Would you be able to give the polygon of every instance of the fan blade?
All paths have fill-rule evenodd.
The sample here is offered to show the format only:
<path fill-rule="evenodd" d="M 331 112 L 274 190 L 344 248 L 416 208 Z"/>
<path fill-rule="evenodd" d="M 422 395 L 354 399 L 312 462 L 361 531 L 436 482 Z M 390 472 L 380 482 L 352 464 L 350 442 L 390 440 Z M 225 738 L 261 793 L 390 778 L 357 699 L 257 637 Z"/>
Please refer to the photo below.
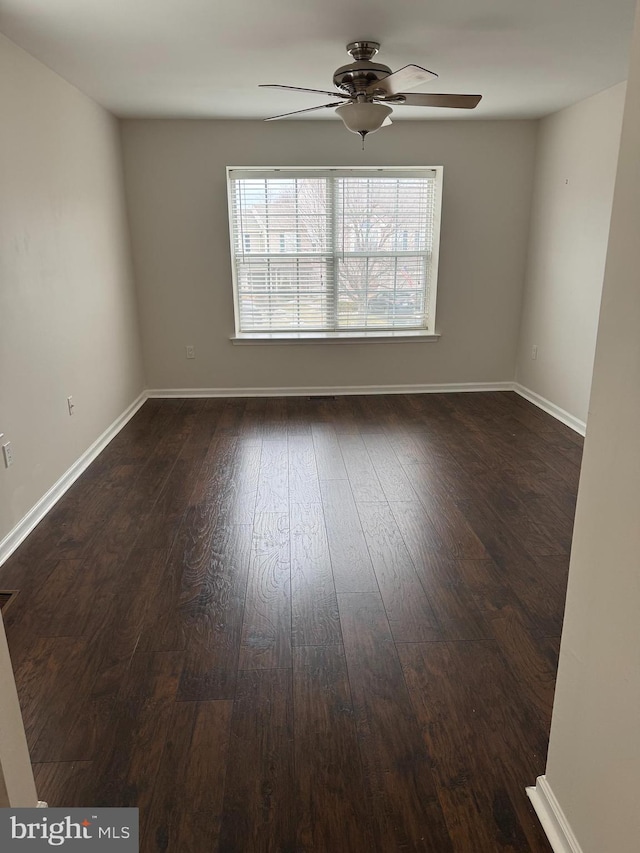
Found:
<path fill-rule="evenodd" d="M 392 95 L 399 94 L 403 88 L 413 88 L 437 78 L 437 74 L 421 67 L 416 65 L 408 65 L 395 72 L 371 84 L 366 90 L 366 94 L 374 94 L 381 91 L 388 95 Z"/>
<path fill-rule="evenodd" d="M 423 94 L 399 93 L 405 100 L 397 103 L 400 105 L 455 108 L 460 109 L 471 109 L 475 108 L 483 96 L 479 95 L 449 94 Z"/>
<path fill-rule="evenodd" d="M 321 90 L 315 89 L 298 87 L 278 84 L 259 84 L 259 87 L 264 88 L 274 88 L 305 92 L 322 94 L 342 98 L 351 99 L 350 95 L 336 91 Z"/>
<path fill-rule="evenodd" d="M 343 102 L 339 101 L 310 108 L 308 108 L 270 117 L 265 119 L 265 121 L 271 121 L 280 119 L 301 113 L 305 113 L 321 109 L 334 107 L 341 106 Z"/>

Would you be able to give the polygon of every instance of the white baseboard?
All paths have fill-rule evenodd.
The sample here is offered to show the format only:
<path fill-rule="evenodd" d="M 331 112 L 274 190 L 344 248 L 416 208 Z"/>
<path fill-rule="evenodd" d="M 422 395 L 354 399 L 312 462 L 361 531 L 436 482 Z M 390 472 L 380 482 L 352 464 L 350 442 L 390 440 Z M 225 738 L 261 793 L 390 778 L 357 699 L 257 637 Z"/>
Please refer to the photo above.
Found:
<path fill-rule="evenodd" d="M 544 775 L 537 778 L 535 787 L 527 787 L 526 792 L 530 799 L 552 848 L 555 853 L 582 853 L 582 849 L 575 836 L 568 821 L 561 808 L 545 776 Z"/>
<path fill-rule="evenodd" d="M 550 401 L 518 383 L 514 382 L 511 387 L 515 392 L 544 411 L 551 415 L 583 436 L 586 434 L 586 423 L 572 415 Z"/>
<path fill-rule="evenodd" d="M 146 394 L 150 398 L 205 398 L 305 396 L 333 396 L 356 395 L 447 393 L 493 391 L 513 391 L 513 382 L 503 381 L 504 382 L 435 384 L 419 385 L 355 386 L 266 387 L 250 388 L 199 388 L 177 389 L 149 389 Z"/>
<path fill-rule="evenodd" d="M 140 408 L 148 397 L 143 391 L 139 396 L 99 437 L 73 464 L 31 509 L 22 519 L 0 542 L 0 566 L 2 565 L 91 463 Z"/>

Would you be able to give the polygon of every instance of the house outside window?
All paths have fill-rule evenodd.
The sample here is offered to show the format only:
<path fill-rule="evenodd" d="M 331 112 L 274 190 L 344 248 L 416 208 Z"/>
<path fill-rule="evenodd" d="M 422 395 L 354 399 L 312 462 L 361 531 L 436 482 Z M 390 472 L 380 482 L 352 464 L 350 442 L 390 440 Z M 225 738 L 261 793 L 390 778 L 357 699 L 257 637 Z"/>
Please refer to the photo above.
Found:
<path fill-rule="evenodd" d="M 347 336 L 386 331 L 434 331 L 442 177 L 442 168 L 310 168 L 280 169 L 228 167 L 228 183 L 236 333 L 243 334 L 329 332 Z"/>

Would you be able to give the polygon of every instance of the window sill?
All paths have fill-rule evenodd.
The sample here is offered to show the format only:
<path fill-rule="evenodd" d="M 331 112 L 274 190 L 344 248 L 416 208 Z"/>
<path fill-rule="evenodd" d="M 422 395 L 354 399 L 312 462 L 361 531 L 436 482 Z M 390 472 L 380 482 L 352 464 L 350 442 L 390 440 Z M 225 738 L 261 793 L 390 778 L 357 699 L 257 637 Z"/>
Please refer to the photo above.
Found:
<path fill-rule="evenodd" d="M 440 337 L 439 333 L 428 332 L 420 330 L 407 330 L 405 331 L 346 332 L 254 333 L 239 333 L 229 338 L 234 345 L 255 345 L 272 344 L 276 345 L 291 344 L 345 344 L 386 343 L 437 342 Z"/>

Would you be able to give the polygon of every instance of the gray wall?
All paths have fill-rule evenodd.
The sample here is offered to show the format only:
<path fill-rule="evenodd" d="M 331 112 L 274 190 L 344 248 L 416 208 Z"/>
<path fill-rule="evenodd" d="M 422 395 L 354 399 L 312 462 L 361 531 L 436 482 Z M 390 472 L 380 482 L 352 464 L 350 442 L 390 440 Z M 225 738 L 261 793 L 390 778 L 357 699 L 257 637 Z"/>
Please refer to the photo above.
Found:
<path fill-rule="evenodd" d="M 0 206 L 0 431 L 13 446 L 15 463 L 7 470 L 0 461 L 0 542 L 58 479 L 138 395 L 144 386 L 125 208 L 118 124 L 111 115 L 0 35 L 0 185 L 3 191 Z M 69 418 L 66 399 L 71 394 L 76 402 L 75 415 Z"/>
<path fill-rule="evenodd" d="M 516 378 L 524 386 L 584 422 L 587 418 L 599 310 L 624 102 L 625 87 L 623 83 L 540 121 L 527 271 Z M 532 346 L 538 346 L 537 359 L 532 361 Z"/>
<path fill-rule="evenodd" d="M 536 122 L 400 122 L 369 137 L 363 153 L 358 136 L 348 133 L 340 122 L 170 121 L 123 121 L 125 170 L 136 278 L 141 306 L 143 345 L 148 384 L 152 388 L 274 388 L 334 386 L 369 386 L 513 380 L 525 264 L 536 135 Z M 437 316 L 438 343 L 414 343 L 233 346 L 229 339 L 234 330 L 225 169 L 227 165 L 444 165 L 444 192 Z M 196 361 L 185 360 L 186 344 L 196 345 Z"/>

